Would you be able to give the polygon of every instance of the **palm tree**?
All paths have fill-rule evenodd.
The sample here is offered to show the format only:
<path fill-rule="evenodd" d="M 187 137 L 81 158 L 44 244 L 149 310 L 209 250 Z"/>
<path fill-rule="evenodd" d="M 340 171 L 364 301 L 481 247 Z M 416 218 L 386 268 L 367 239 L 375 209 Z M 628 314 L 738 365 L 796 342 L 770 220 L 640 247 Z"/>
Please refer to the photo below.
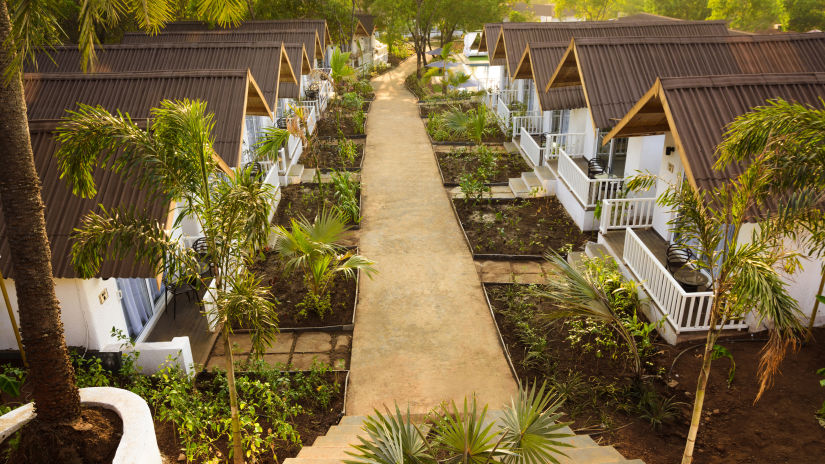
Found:
<path fill-rule="evenodd" d="M 343 85 L 345 80 L 352 78 L 355 74 L 355 70 L 350 65 L 349 63 L 351 52 L 343 52 L 336 46 L 333 50 L 330 60 L 330 70 L 333 81 L 339 88 Z"/>
<path fill-rule="evenodd" d="M 692 461 L 715 345 L 723 326 L 730 321 L 740 319 L 752 311 L 762 320 L 770 322 L 769 339 L 763 350 L 759 366 L 760 387 L 756 400 L 768 389 L 787 350 L 796 346 L 803 331 L 797 302 L 788 294 L 779 269 L 794 271 L 799 265 L 797 251 L 786 248 L 785 237 L 797 238 L 804 232 L 813 232 L 813 237 L 822 236 L 822 212 L 817 209 L 823 198 L 819 186 L 788 179 L 789 172 L 798 171 L 791 160 L 776 159 L 782 155 L 805 157 L 794 150 L 781 153 L 777 147 L 766 144 L 763 150 L 753 153 L 751 141 L 740 138 L 741 122 L 753 117 L 745 115 L 730 126 L 724 141 L 718 148 L 719 159 L 717 169 L 736 159 L 746 160 L 749 164 L 739 177 L 713 189 L 697 190 L 687 180 L 669 187 L 657 200 L 660 204 L 677 212 L 678 219 L 670 223 L 672 231 L 696 258 L 690 264 L 710 276 L 713 295 L 707 332 L 690 425 L 682 462 L 688 464 Z M 628 181 L 630 190 L 648 189 L 657 179 L 650 175 L 640 175 Z M 749 243 L 740 243 L 740 233 L 745 224 L 753 221 L 758 218 Z M 794 183 L 797 187 L 791 191 L 778 188 L 784 182 Z M 769 200 L 780 206 L 772 212 L 767 204 Z M 790 148 L 796 147 L 797 141 L 786 140 Z"/>
<path fill-rule="evenodd" d="M 0 6 L 0 114 L 0 161 L 6 170 L 0 178 L 0 198 L 15 279 L 21 334 L 29 363 L 28 376 L 33 386 L 32 394 L 39 421 L 51 423 L 72 423 L 80 417 L 80 401 L 64 338 L 59 303 L 55 294 L 49 245 L 46 234 L 39 180 L 35 167 L 29 134 L 21 76 L 22 63 L 37 51 L 58 42 L 62 34 L 54 8 L 47 2 L 2 2 Z M 79 46 L 83 54 L 83 69 L 93 60 L 97 26 L 113 25 L 125 16 L 136 19 L 142 30 L 154 32 L 171 17 L 173 3 L 169 0 L 136 1 L 105 0 L 101 2 L 84 3 L 79 20 Z M 240 19 L 242 5 L 232 2 L 205 0 L 199 4 L 199 13 L 220 24 L 235 23 Z"/>
<path fill-rule="evenodd" d="M 551 266 L 551 271 L 557 278 L 551 279 L 544 285 L 534 290 L 535 295 L 556 303 L 559 309 L 541 315 L 547 319 L 552 320 L 562 318 L 583 317 L 603 322 L 613 328 L 626 344 L 633 363 L 632 369 L 637 378 L 641 377 L 642 371 L 642 364 L 635 337 L 622 322 L 622 318 L 614 304 L 613 296 L 597 273 L 590 268 L 578 269 L 574 267 L 565 259 L 554 252 L 546 254 L 546 258 Z M 625 292 L 633 297 L 637 296 L 635 289 L 631 287 Z M 632 285 L 628 280 L 627 284 Z"/>
<path fill-rule="evenodd" d="M 73 237 L 72 262 L 80 277 L 91 277 L 97 273 L 104 259 L 121 259 L 130 255 L 153 266 L 167 277 L 193 283 L 207 291 L 214 307 L 205 308 L 206 315 L 222 328 L 231 411 L 232 454 L 235 463 L 243 463 L 244 455 L 241 440 L 237 397 L 230 339 L 233 323 L 245 323 L 252 331 L 252 341 L 256 352 L 260 352 L 273 341 L 278 328 L 274 305 L 267 297 L 268 291 L 247 268 L 267 242 L 270 230 L 268 213 L 275 198 L 270 185 L 261 183 L 249 167 L 227 174 L 220 172 L 212 146 L 212 114 L 206 114 L 205 101 L 162 101 L 159 108 L 152 109 L 150 129 L 142 130 L 133 123 L 127 114 L 112 114 L 100 107 L 80 106 L 79 110 L 71 112 L 57 130 L 60 146 L 56 154 L 63 177 L 67 178 L 75 194 L 89 198 L 96 192 L 92 173 L 98 168 L 108 168 L 134 180 L 161 201 L 173 201 L 182 208 L 174 227 L 179 227 L 183 218 L 195 219 L 203 232 L 208 251 L 205 256 L 199 256 L 166 231 L 163 225 L 127 210 L 112 209 L 89 213 Z M 208 265 L 209 272 L 203 273 L 201 260 Z"/>
<path fill-rule="evenodd" d="M 312 223 L 305 218 L 292 219 L 289 229 L 279 225 L 275 230 L 275 242 L 273 248 L 285 262 L 285 272 L 301 272 L 308 292 L 304 300 L 300 305 L 302 314 L 309 308 L 315 311 L 322 317 L 330 308 L 329 288 L 338 274 L 350 279 L 354 278 L 357 271 L 361 270 L 371 277 L 375 272 L 374 263 L 365 257 L 346 250 L 340 243 L 348 228 L 337 211 L 322 210 Z"/>
<path fill-rule="evenodd" d="M 388 410 L 383 414 L 377 411 L 363 422 L 367 438 L 358 437 L 361 443 L 353 446 L 355 452 L 347 452 L 356 459 L 344 461 L 349 464 L 396 464 L 401 463 L 434 464 L 445 462 L 457 464 L 517 463 L 528 464 L 560 463 L 557 456 L 566 456 L 560 449 L 573 446 L 560 440 L 574 435 L 561 431 L 568 423 L 558 423 L 562 413 L 557 412 L 562 402 L 556 394 L 543 386 L 521 387 L 498 420 L 488 415 L 486 405 L 480 411 L 475 397 L 465 400 L 460 410 L 454 402 L 443 406 L 431 413 L 434 423 L 432 433 L 427 433 L 411 421 L 409 411 L 404 415 L 396 405 L 394 414 Z"/>

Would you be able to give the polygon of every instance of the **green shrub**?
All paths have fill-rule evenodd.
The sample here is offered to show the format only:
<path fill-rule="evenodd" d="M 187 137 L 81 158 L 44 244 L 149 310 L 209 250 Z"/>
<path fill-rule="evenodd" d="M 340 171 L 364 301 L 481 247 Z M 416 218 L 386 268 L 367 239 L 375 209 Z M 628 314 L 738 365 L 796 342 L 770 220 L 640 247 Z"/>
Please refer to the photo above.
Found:
<path fill-rule="evenodd" d="M 358 93 L 354 92 L 348 92 L 343 94 L 341 98 L 341 105 L 345 108 L 354 111 L 361 111 L 365 100 Z"/>

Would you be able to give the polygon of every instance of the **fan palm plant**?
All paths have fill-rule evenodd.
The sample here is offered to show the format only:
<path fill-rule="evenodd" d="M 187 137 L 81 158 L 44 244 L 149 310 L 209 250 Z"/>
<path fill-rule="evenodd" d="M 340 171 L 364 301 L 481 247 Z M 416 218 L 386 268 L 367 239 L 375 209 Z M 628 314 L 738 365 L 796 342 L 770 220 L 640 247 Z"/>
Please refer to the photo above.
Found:
<path fill-rule="evenodd" d="M 490 126 L 492 122 L 485 107 L 481 106 L 464 112 L 457 108 L 450 111 L 446 114 L 444 121 L 445 125 L 449 131 L 459 135 L 464 136 L 474 142 L 477 146 L 482 144 L 483 138 L 491 132 Z"/>
<path fill-rule="evenodd" d="M 152 109 L 149 130 L 143 130 L 133 123 L 127 114 L 112 114 L 103 108 L 83 105 L 71 112 L 56 131 L 60 146 L 56 154 L 62 177 L 68 179 L 74 194 L 91 198 L 96 190 L 93 173 L 98 168 L 111 169 L 134 181 L 152 194 L 157 201 L 175 201 L 181 210 L 174 224 L 177 229 L 185 218 L 196 219 L 206 239 L 210 272 L 203 275 L 199 256 L 175 238 L 179 231 L 166 232 L 163 224 L 130 210 L 101 208 L 87 215 L 73 237 L 72 262 L 79 276 L 86 279 L 97 274 L 104 259 L 119 259 L 129 256 L 155 267 L 157 273 L 194 283 L 198 288 L 205 289 L 214 305 L 205 308 L 206 317 L 221 328 L 226 354 L 227 383 L 230 397 L 232 455 L 235 463 L 242 464 L 244 457 L 240 433 L 239 413 L 230 340 L 233 324 L 242 321 L 250 325 L 255 351 L 260 352 L 273 341 L 278 328 L 274 304 L 267 297 L 268 291 L 246 268 L 266 242 L 270 229 L 268 216 L 274 197 L 270 186 L 258 181 L 249 168 L 221 174 L 212 143 L 213 116 L 206 113 L 205 101 L 162 101 L 159 108 Z"/>
<path fill-rule="evenodd" d="M 290 220 L 290 228 L 279 226 L 274 230 L 275 240 L 273 248 L 283 260 L 285 272 L 302 272 L 307 290 L 307 294 L 301 304 L 300 314 L 305 315 L 307 310 L 311 309 L 323 317 L 331 308 L 330 297 L 330 287 L 337 275 L 350 279 L 354 278 L 358 270 L 364 271 L 370 278 L 375 272 L 374 263 L 365 257 L 346 250 L 340 243 L 344 234 L 348 229 L 338 212 L 323 209 L 312 223 L 304 217 Z"/>
<path fill-rule="evenodd" d="M 453 402 L 434 411 L 430 415 L 433 420 L 433 433 L 427 433 L 412 421 L 408 410 L 405 416 L 396 405 L 394 414 L 387 410 L 385 415 L 378 411 L 364 421 L 364 429 L 368 438 L 359 437 L 360 444 L 353 445 L 354 451 L 347 453 L 355 458 L 346 462 L 350 464 L 400 464 L 405 463 L 428 464 L 448 463 L 453 464 L 482 464 L 493 463 L 516 464 L 532 464 L 559 463 L 558 456 L 564 456 L 562 448 L 572 446 L 561 439 L 573 436 L 561 430 L 569 424 L 556 422 L 562 417 L 558 410 L 562 403 L 558 396 L 544 387 L 521 387 L 499 418 L 489 415 L 485 405 L 480 411 L 475 397 L 465 400 L 460 410 Z"/>
<path fill-rule="evenodd" d="M 642 373 L 642 364 L 635 337 L 624 325 L 621 316 L 614 305 L 613 300 L 606 290 L 605 285 L 591 268 L 578 269 L 574 267 L 558 254 L 554 252 L 546 254 L 546 258 L 550 265 L 552 274 L 557 278 L 549 279 L 546 284 L 533 290 L 535 294 L 556 304 L 557 309 L 541 314 L 542 318 L 550 320 L 574 317 L 583 317 L 604 322 L 614 330 L 626 344 L 631 359 L 633 372 L 638 378 Z"/>
<path fill-rule="evenodd" d="M 342 86 L 345 80 L 350 79 L 355 75 L 355 71 L 349 63 L 350 61 L 351 52 L 343 52 L 336 46 L 332 52 L 330 60 L 330 69 L 331 77 L 337 86 Z"/>

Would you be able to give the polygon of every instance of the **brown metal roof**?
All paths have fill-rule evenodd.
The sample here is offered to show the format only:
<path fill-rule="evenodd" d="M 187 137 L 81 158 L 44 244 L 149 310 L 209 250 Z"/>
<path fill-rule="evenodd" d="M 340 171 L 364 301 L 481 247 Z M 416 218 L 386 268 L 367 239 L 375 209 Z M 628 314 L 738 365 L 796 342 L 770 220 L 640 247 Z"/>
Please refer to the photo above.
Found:
<path fill-rule="evenodd" d="M 302 43 L 289 43 L 284 45 L 286 53 L 289 59 L 289 62 L 293 64 L 293 68 L 300 82 L 303 75 L 308 75 L 311 71 L 311 62 Z M 299 84 L 286 82 L 280 85 L 279 90 L 279 98 L 286 98 L 297 99 L 300 95 Z"/>
<path fill-rule="evenodd" d="M 355 13 L 355 18 L 360 24 L 363 28 L 366 35 L 371 36 L 375 31 L 375 16 L 368 13 Z"/>
<path fill-rule="evenodd" d="M 164 43 L 108 45 L 97 48 L 97 61 L 91 72 L 164 71 L 228 70 L 250 70 L 271 108 L 276 106 L 279 80 L 283 86 L 291 82 L 297 93 L 296 80 L 293 70 L 300 72 L 300 63 L 291 65 L 286 51 L 280 43 L 267 42 L 255 43 Z M 81 59 L 79 49 L 75 46 L 62 46 L 38 55 L 35 64 L 26 64 L 25 71 L 46 73 L 63 72 L 77 73 L 81 71 L 80 65 Z M 299 57 L 302 44 L 295 44 L 299 49 Z"/>
<path fill-rule="evenodd" d="M 81 225 L 82 218 L 88 213 L 98 209 L 98 203 L 108 208 L 118 207 L 133 210 L 137 214 L 151 218 L 163 225 L 167 224 L 169 203 L 161 200 L 153 200 L 146 191 L 138 188 L 136 184 L 109 170 L 97 169 L 94 176 L 98 192 L 96 198 L 86 199 L 73 195 L 66 181 L 59 178 L 60 172 L 55 155 L 56 145 L 52 135 L 56 122 L 40 122 L 34 121 L 29 124 L 36 169 L 42 186 L 41 193 L 45 208 L 46 233 L 51 247 L 53 275 L 57 278 L 77 278 L 70 260 L 71 243 L 70 236 L 73 230 Z M 150 266 L 138 264 L 133 258 L 128 257 L 122 260 L 105 260 L 98 276 L 104 278 L 155 277 L 156 273 Z M 14 278 L 4 220 L 0 214 L 0 268 L 5 276 Z"/>
<path fill-rule="evenodd" d="M 24 87 L 29 120 L 57 120 L 66 116 L 66 110 L 77 110 L 77 104 L 100 105 L 110 111 L 120 110 L 127 113 L 134 119 L 148 119 L 151 108 L 156 107 L 163 99 L 199 99 L 207 102 L 207 111 L 214 114 L 215 127 L 213 133 L 215 150 L 229 167 L 236 167 L 240 164 L 244 115 L 268 115 L 269 110 L 248 71 L 231 71 L 210 70 L 185 72 L 142 72 L 85 74 L 80 73 L 24 74 Z"/>
<path fill-rule="evenodd" d="M 570 44 L 563 42 L 554 43 L 531 43 L 527 46 L 515 73 L 515 79 L 533 79 L 539 99 L 541 110 L 546 111 L 564 109 L 582 108 L 587 106 L 583 91 L 580 86 L 576 87 L 555 88 L 545 91 L 544 84 L 550 77 Z"/>
<path fill-rule="evenodd" d="M 217 42 L 253 42 L 302 43 L 306 48 L 308 55 L 315 58 L 324 59 L 324 50 L 316 31 L 307 29 L 299 30 L 252 30 L 231 30 L 186 31 L 165 32 L 155 35 L 148 35 L 142 32 L 125 33 L 121 42 L 125 44 L 132 43 Z"/>
<path fill-rule="evenodd" d="M 735 75 L 668 78 L 657 79 L 653 86 L 606 138 L 616 136 L 636 136 L 672 132 L 690 180 L 698 188 L 713 188 L 741 174 L 743 170 L 741 165 L 733 164 L 720 172 L 714 169 L 716 147 L 722 140 L 725 127 L 737 117 L 757 106 L 764 105 L 768 99 L 780 98 L 791 101 L 822 107 L 821 99 L 825 92 L 825 73 L 797 73 L 791 74 Z"/>
<path fill-rule="evenodd" d="M 606 128 L 612 127 L 650 87 L 657 77 L 804 72 L 825 72 L 825 33 L 759 36 L 734 36 L 707 38 L 638 38 L 622 39 L 588 38 L 574 39 L 571 51 L 558 70 L 551 87 L 566 85 L 583 85 L 595 127 Z"/>
<path fill-rule="evenodd" d="M 659 21 L 575 21 L 573 22 L 524 23 L 502 23 L 501 28 L 502 32 L 492 51 L 492 59 L 504 58 L 507 66 L 508 76 L 512 77 L 527 44 L 533 42 L 560 42 L 582 37 L 662 37 L 697 36 L 718 36 L 728 34 L 725 21 Z"/>
<path fill-rule="evenodd" d="M 502 58 L 495 59 L 492 57 L 492 53 L 498 40 L 499 35 L 501 31 L 501 23 L 486 23 L 482 30 L 479 45 L 478 52 L 487 52 L 489 56 L 489 61 L 491 66 L 500 66 L 505 65 L 506 61 Z"/>
<path fill-rule="evenodd" d="M 322 47 L 330 46 L 332 42 L 326 20 L 322 19 L 282 19 L 280 20 L 251 20 L 245 21 L 235 27 L 227 28 L 223 28 L 201 21 L 177 21 L 168 23 L 163 27 L 163 32 L 177 32 L 223 30 L 254 31 L 281 31 L 304 30 L 308 28 L 314 29 L 317 33 L 321 43 Z"/>

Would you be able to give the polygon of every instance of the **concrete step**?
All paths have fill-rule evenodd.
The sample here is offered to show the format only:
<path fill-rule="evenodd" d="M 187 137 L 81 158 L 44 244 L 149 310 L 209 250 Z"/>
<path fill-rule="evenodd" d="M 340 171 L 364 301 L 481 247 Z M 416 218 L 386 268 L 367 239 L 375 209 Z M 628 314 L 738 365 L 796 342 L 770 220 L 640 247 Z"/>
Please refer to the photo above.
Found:
<path fill-rule="evenodd" d="M 606 446 L 595 446 L 597 447 L 579 448 L 565 448 L 561 450 L 568 457 L 559 456 L 559 460 L 560 464 L 606 464 L 616 462 L 624 462 L 625 458 L 612 447 Z"/>
<path fill-rule="evenodd" d="M 530 193 L 530 196 L 541 197 L 547 195 L 547 190 L 545 186 L 543 181 L 533 172 L 523 172 L 521 178 L 525 183 Z"/>
<path fill-rule="evenodd" d="M 361 425 L 333 425 L 328 431 L 326 435 L 337 434 L 353 434 L 357 435 L 363 433 L 363 429 Z"/>
<path fill-rule="evenodd" d="M 301 164 L 295 164 L 288 169 L 287 176 L 288 180 L 290 184 L 297 184 L 301 182 L 304 170 L 304 166 Z"/>
<path fill-rule="evenodd" d="M 587 242 L 585 246 L 585 254 L 589 257 L 609 258 L 612 259 L 612 256 L 606 247 L 602 244 L 594 242 Z"/>
<path fill-rule="evenodd" d="M 339 425 L 356 425 L 361 426 L 366 418 L 366 416 L 345 416 L 339 421 Z"/>
<path fill-rule="evenodd" d="M 312 447 L 346 447 L 353 444 L 361 444 L 357 434 L 336 434 L 328 435 L 330 434 L 318 437 L 313 444 Z M 366 437 L 366 433 L 362 434 Z"/>
<path fill-rule="evenodd" d="M 586 256 L 584 252 L 570 251 L 567 256 L 567 261 L 572 267 L 576 268 L 581 265 L 583 258 Z"/>
<path fill-rule="evenodd" d="M 509 178 L 508 183 L 511 190 L 516 197 L 524 198 L 529 196 L 530 191 L 523 179 L 519 178 Z"/>
<path fill-rule="evenodd" d="M 538 178 L 544 182 L 548 182 L 550 181 L 555 182 L 557 179 L 556 175 L 553 172 L 548 166 L 537 166 L 534 171 Z"/>
<path fill-rule="evenodd" d="M 288 458 L 283 461 L 283 464 L 342 464 L 343 460 L 342 458 Z M 346 455 L 348 458 L 350 456 Z"/>
<path fill-rule="evenodd" d="M 350 446 L 346 445 L 331 447 L 317 446 L 313 445 L 301 449 L 297 456 L 299 458 L 326 459 L 337 459 L 341 461 L 348 458 L 345 451 L 352 450 Z"/>
<path fill-rule="evenodd" d="M 507 153 L 512 154 L 519 153 L 519 148 L 517 144 L 512 142 L 513 141 L 504 141 L 503 145 Z"/>

